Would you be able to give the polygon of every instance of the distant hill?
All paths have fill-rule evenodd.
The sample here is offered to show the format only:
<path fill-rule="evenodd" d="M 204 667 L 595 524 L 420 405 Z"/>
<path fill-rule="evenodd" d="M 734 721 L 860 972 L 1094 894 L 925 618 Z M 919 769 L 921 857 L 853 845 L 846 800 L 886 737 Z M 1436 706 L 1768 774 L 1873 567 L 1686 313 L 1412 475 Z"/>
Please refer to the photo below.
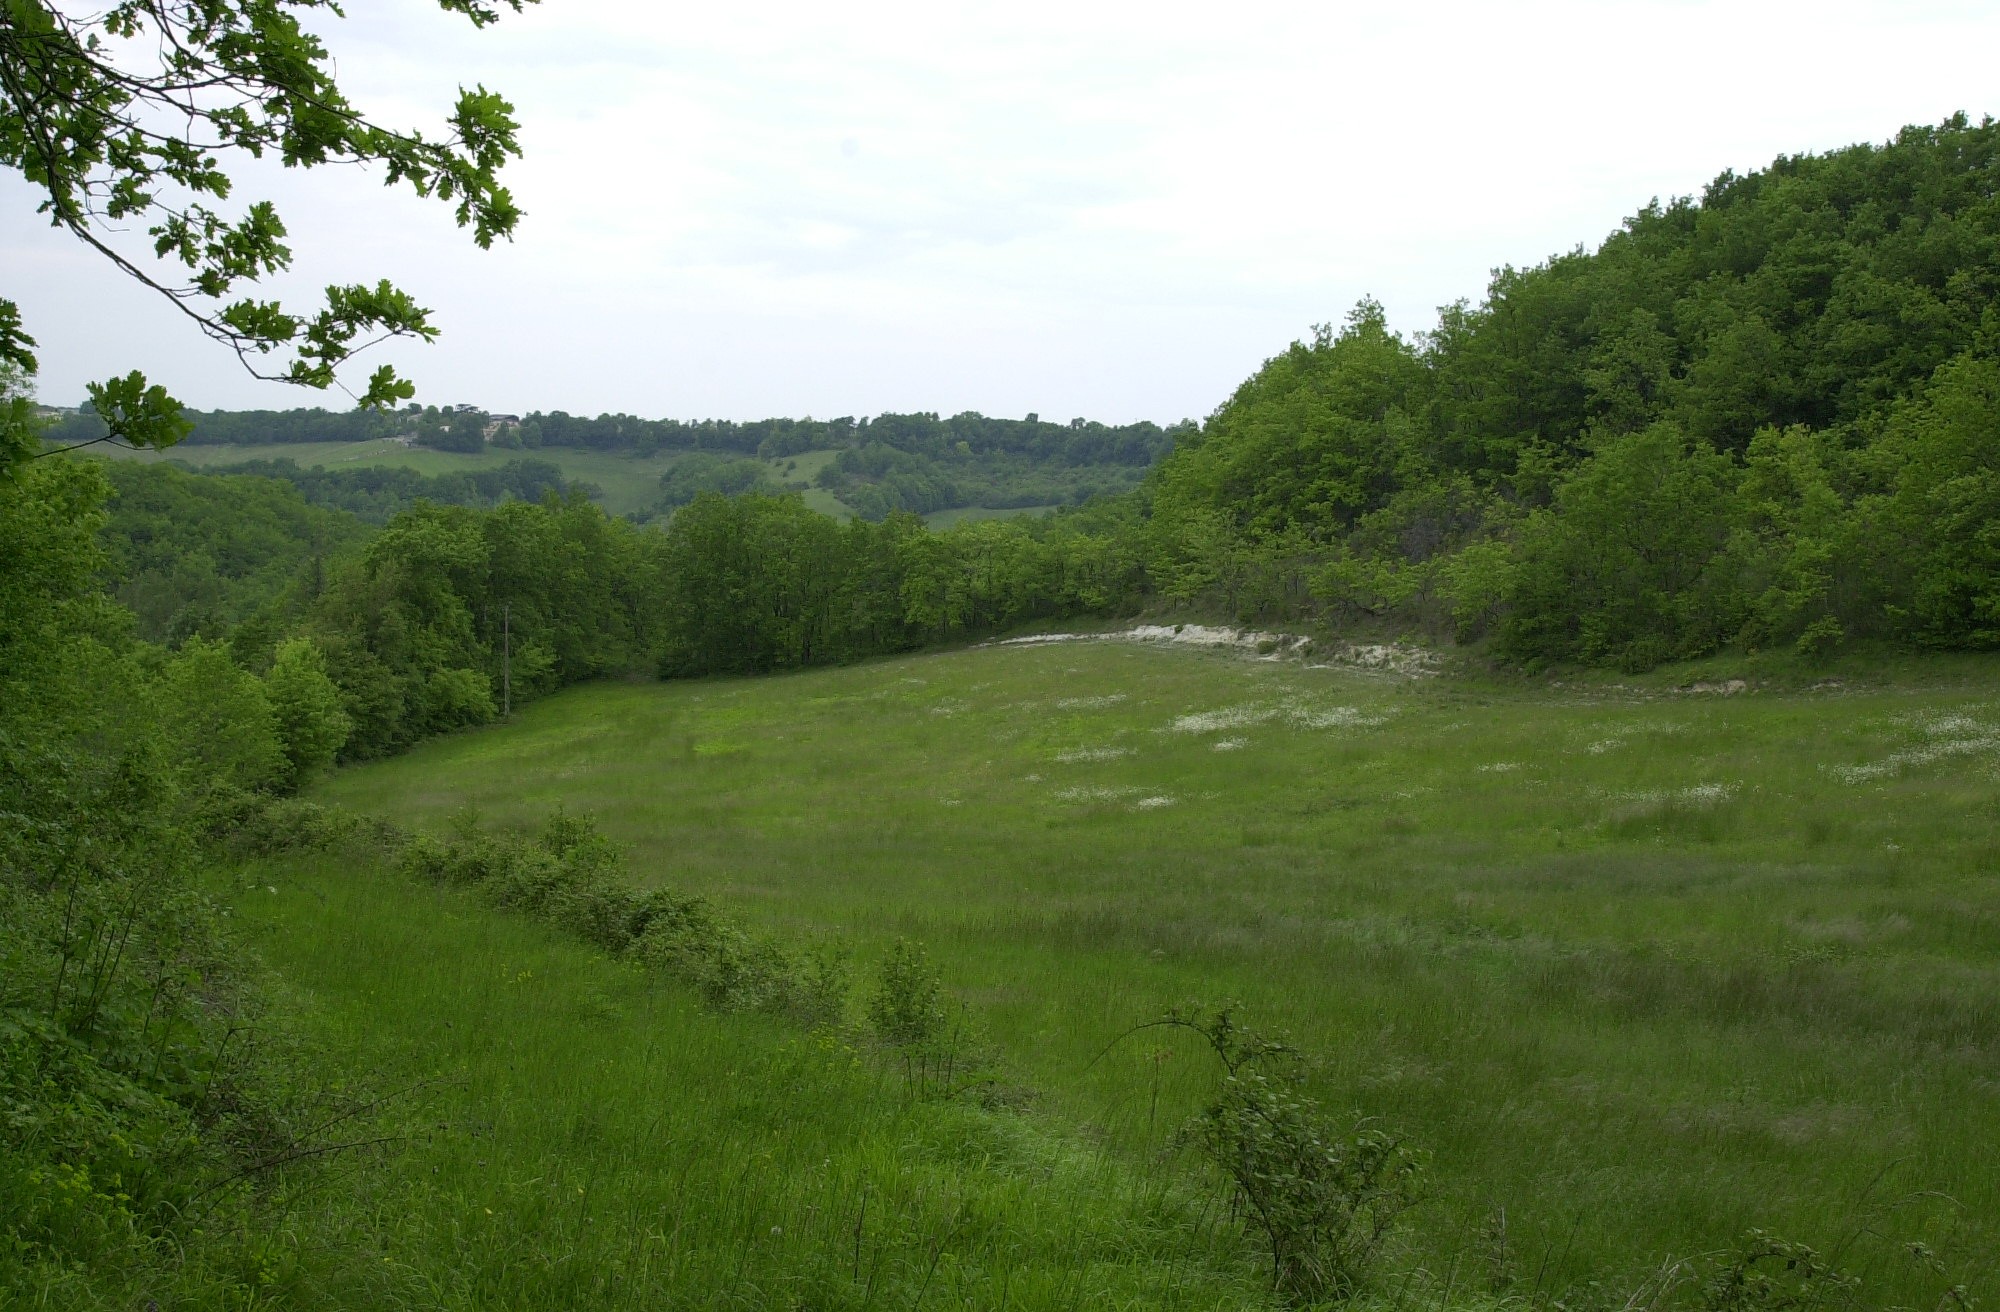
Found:
<path fill-rule="evenodd" d="M 810 453 L 832 453 L 811 476 L 794 482 L 829 494 L 864 518 L 877 519 L 900 509 L 922 514 L 964 508 L 1009 509 L 1078 503 L 1100 494 L 1130 491 L 1191 425 L 1105 424 L 1075 418 L 1065 423 L 991 418 L 970 411 L 944 418 L 930 412 L 822 420 L 781 418 L 747 422 L 652 420 L 611 413 L 588 419 L 559 411 L 497 416 L 471 406 L 411 408 L 393 413 L 322 410 L 190 412 L 194 427 L 183 447 L 272 447 L 395 441 L 431 451 L 476 454 L 574 451 L 649 459 L 681 452 L 715 457 L 666 480 L 646 513 L 664 513 L 712 483 L 717 489 L 756 482 L 782 488 L 791 477 L 781 469 L 754 480 L 745 465 L 726 466 L 724 460 L 782 462 Z M 102 435 L 101 422 L 85 409 L 56 419 L 49 437 L 62 445 Z"/>

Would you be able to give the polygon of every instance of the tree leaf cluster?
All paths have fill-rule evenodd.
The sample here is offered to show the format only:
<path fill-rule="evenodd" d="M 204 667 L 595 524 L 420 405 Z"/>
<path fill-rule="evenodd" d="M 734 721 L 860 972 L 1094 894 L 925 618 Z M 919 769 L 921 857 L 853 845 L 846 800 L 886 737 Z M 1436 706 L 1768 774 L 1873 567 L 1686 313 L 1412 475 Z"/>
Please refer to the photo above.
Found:
<path fill-rule="evenodd" d="M 368 118 L 340 90 L 331 53 L 306 23 L 317 12 L 340 13 L 331 0 L 209 0 L 193 5 L 133 0 L 90 8 L 56 0 L 5 0 L 0 23 L 0 165 L 17 173 L 36 191 L 39 213 L 163 298 L 206 335 L 230 347 L 254 375 L 324 390 L 353 355 L 388 337 L 435 338 L 428 311 L 387 280 L 328 286 L 317 309 L 299 311 L 245 289 L 291 266 L 287 227 L 270 201 L 234 206 L 232 164 L 270 157 L 290 168 L 379 165 L 386 182 L 445 203 L 481 248 L 512 234 L 522 214 L 497 173 L 519 150 L 512 106 L 482 86 L 461 90 L 441 132 L 389 128 Z M 177 402 L 137 373 L 90 385 L 90 402 L 112 438 L 130 445 L 164 447 L 186 435 L 188 425 Z M 12 302 L 0 301 L 0 359 L 33 371 L 33 345 Z M 366 407 L 406 400 L 414 389 L 387 365 L 376 368 L 357 398 Z M 497 7 L 477 0 L 439 0 L 481 27 L 497 17 Z"/>

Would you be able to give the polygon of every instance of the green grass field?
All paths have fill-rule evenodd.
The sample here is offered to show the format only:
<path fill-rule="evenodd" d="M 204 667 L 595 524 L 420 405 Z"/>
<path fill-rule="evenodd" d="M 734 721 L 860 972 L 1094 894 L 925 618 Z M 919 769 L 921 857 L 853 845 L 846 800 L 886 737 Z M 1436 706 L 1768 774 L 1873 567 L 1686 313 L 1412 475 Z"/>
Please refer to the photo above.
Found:
<path fill-rule="evenodd" d="M 1046 514 L 1058 508 L 1053 505 L 1007 508 L 963 507 L 933 512 L 924 516 L 926 523 L 934 529 L 947 528 L 960 523 Z"/>
<path fill-rule="evenodd" d="M 658 479 L 686 452 L 668 452 L 645 457 L 562 448 L 520 450 L 491 447 L 477 454 L 440 451 L 382 439 L 367 442 L 252 445 L 181 445 L 163 453 L 104 446 L 92 450 L 108 458 L 148 461 L 177 460 L 200 470 L 255 460 L 290 459 L 302 467 L 405 467 L 427 476 L 458 471 L 496 468 L 516 459 L 530 458 L 556 464 L 567 478 L 585 481 L 603 490 L 602 504 L 608 512 L 624 516 L 653 506 L 660 494 Z M 765 462 L 777 483 L 809 481 L 837 452 L 819 451 Z M 853 512 L 831 492 L 809 487 L 802 494 L 811 508 L 841 519 L 851 518 Z M 1021 512 L 973 512 L 958 512 L 975 517 Z"/>
<path fill-rule="evenodd" d="M 774 478 L 781 482 L 809 483 L 840 454 L 836 448 L 803 452 L 794 456 L 773 459 L 766 462 L 771 468 Z"/>
<path fill-rule="evenodd" d="M 340 772 L 320 797 L 424 827 L 470 805 L 492 826 L 532 825 L 558 803 L 592 811 L 631 854 L 636 877 L 708 894 L 738 915 L 786 933 L 840 932 L 868 954 L 899 933 L 923 939 L 1017 1075 L 1041 1091 L 1048 1113 L 1140 1169 L 1213 1086 L 1213 1066 L 1188 1044 L 1120 1033 L 1184 1000 L 1241 1000 L 1251 1023 L 1285 1031 L 1320 1057 L 1319 1095 L 1396 1128 L 1432 1154 L 1433 1189 L 1410 1260 L 1434 1273 L 1506 1270 L 1518 1291 L 1630 1285 L 1664 1261 L 1720 1250 L 1755 1225 L 1840 1253 L 1882 1305 L 1932 1306 L 1940 1288 L 1898 1245 L 1921 1238 L 1980 1294 L 2000 1291 L 2000 791 L 2000 709 L 1992 660 L 1910 665 L 1893 681 L 1731 696 L 1445 678 L 1424 681 L 1110 641 L 985 648 L 761 680 L 587 686 L 527 708 L 510 724 L 427 744 L 396 760 Z M 397 952 L 464 970 L 424 929 L 384 913 Z"/>
<path fill-rule="evenodd" d="M 1240 1308 L 1259 1299 L 1261 1275 L 1212 1223 L 1201 1230 L 1197 1199 L 1156 1172 L 1140 1173 L 1043 1119 L 909 1098 L 896 1075 L 839 1042 L 756 1017 L 718 1017 L 638 970 L 451 892 L 422 887 L 365 862 L 308 859 L 255 864 L 217 890 L 267 963 L 285 979 L 301 1035 L 342 1063 L 326 1073 L 329 1094 L 350 1101 L 388 1100 L 363 1125 L 400 1139 L 386 1156 L 338 1159 L 330 1177 L 291 1201 L 264 1259 L 271 1303 L 303 1307 L 475 1309 L 842 1308 L 934 1306 Z"/>
<path fill-rule="evenodd" d="M 95 449 L 112 458 L 181 461 L 199 469 L 254 460 L 290 459 L 302 467 L 407 467 L 427 476 L 458 471 L 496 468 L 516 459 L 530 458 L 558 465 L 566 478 L 586 481 L 602 489 L 605 510 L 624 515 L 651 505 L 659 496 L 658 478 L 685 453 L 676 452 L 642 457 L 559 448 L 516 450 L 490 447 L 479 453 L 444 452 L 382 439 L 355 443 L 305 443 L 246 446 L 224 445 L 181 445 L 162 453 L 128 451 L 107 446 Z"/>

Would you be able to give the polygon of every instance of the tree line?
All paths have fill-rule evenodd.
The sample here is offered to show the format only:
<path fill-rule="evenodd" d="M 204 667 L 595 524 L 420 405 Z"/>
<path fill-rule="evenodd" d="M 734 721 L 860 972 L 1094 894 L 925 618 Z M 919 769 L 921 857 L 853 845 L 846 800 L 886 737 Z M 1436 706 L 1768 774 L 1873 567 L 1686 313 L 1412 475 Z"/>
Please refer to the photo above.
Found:
<path fill-rule="evenodd" d="M 590 484 L 566 478 L 560 467 L 548 461 L 529 458 L 511 460 L 494 468 L 454 470 L 428 476 L 403 466 L 355 466 L 331 469 L 321 466 L 303 467 L 284 457 L 207 466 L 204 472 L 214 475 L 249 475 L 289 483 L 311 505 L 348 512 L 367 523 L 380 524 L 419 501 L 490 508 L 508 500 L 538 501 L 550 491 L 562 494 L 574 488 L 594 498 L 599 491 Z"/>
<path fill-rule="evenodd" d="M 512 449 L 565 448 L 644 456 L 666 451 L 710 451 L 779 459 L 809 451 L 880 445 L 936 459 L 960 455 L 1003 454 L 1051 464 L 1150 466 L 1172 445 L 1172 431 L 1148 421 L 1114 426 L 1078 418 L 1061 424 L 1031 414 L 1021 420 L 995 418 L 968 411 L 945 418 L 929 412 L 827 420 L 776 418 L 752 421 L 649 419 L 614 412 L 586 418 L 561 411 L 531 412 L 493 432 L 494 416 L 475 406 L 440 407 L 411 404 L 399 410 L 186 410 L 187 445 L 282 445 L 359 442 L 399 436 L 437 449 L 478 451 L 490 443 Z M 59 415 L 47 436 L 58 445 L 71 445 L 103 438 L 107 425 L 89 403 Z"/>
<path fill-rule="evenodd" d="M 784 485 L 761 461 L 781 461 L 816 450 L 839 453 L 811 479 L 864 518 L 878 520 L 897 509 L 922 513 L 967 506 L 1001 509 L 1078 504 L 1094 496 L 1131 491 L 1191 424 L 1167 428 L 1148 422 L 1114 426 L 1075 418 L 1067 423 L 999 419 L 968 412 L 941 419 L 934 412 L 825 420 L 700 421 L 644 420 L 628 415 L 573 416 L 557 411 L 501 420 L 476 407 L 409 406 L 399 411 L 188 411 L 188 445 L 294 445 L 398 439 L 414 445 L 449 452 L 576 450 L 644 457 L 688 452 L 662 479 L 660 499 L 646 517 L 669 512 L 703 489 L 733 492 Z M 493 504 L 499 497 L 436 485 L 409 494 L 401 486 L 335 496 L 332 477 L 280 463 L 252 460 L 226 468 L 290 479 L 319 504 L 338 504 L 377 519 L 416 496 L 462 504 Z M 54 421 L 48 439 L 63 447 L 91 443 L 106 436 L 106 424 L 87 405 Z M 508 491 L 532 499 L 542 489 Z"/>

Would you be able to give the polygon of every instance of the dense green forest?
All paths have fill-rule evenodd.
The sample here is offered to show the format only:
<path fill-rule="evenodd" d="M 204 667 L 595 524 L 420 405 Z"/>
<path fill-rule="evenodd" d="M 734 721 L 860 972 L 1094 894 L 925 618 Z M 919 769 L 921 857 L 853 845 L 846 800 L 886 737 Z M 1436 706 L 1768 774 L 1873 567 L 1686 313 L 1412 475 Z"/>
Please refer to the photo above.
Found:
<path fill-rule="evenodd" d="M 176 646 L 192 636 L 223 640 L 253 615 L 302 580 L 322 576 L 330 560 L 358 546 L 368 535 L 367 526 L 353 517 L 312 505 L 285 481 L 254 476 L 194 475 L 167 466 L 105 465 L 109 512 L 99 538 L 105 553 L 100 573 L 114 596 L 131 609 L 142 637 Z"/>
<path fill-rule="evenodd" d="M 203 847 L 241 831 L 241 817 L 340 760 L 384 755 L 588 678 L 763 671 L 846 661 L 1048 621 L 1161 611 L 1421 634 L 1528 667 L 1571 661 L 1638 669 L 1726 649 L 1789 648 L 1810 659 L 1856 639 L 1945 648 L 2000 647 L 2000 124 L 1958 120 L 1716 181 L 1699 197 L 1645 207 L 1599 247 L 1496 274 L 1482 301 L 1447 308 L 1434 332 L 1406 339 L 1371 301 L 1272 358 L 1197 429 L 905 416 L 731 425 L 529 415 L 510 434 L 523 448 L 690 449 L 712 456 L 662 492 L 676 512 L 648 526 L 615 519 L 531 464 L 484 488 L 269 467 L 225 478 L 44 456 L 45 446 L 90 439 L 87 417 L 43 425 L 11 375 L 0 459 L 0 1110 L 0 1275 L 10 1293 L 175 1259 L 198 1298 L 257 1285 L 250 1196 L 221 1182 L 298 1144 L 307 1118 L 280 1057 L 228 1041 L 256 994 L 194 882 Z M 467 424 L 439 413 L 300 413 L 197 418 L 193 441 L 319 441 Z M 927 530 L 913 512 L 971 495 L 1060 498 L 1051 469 L 1106 471 L 1100 497 L 1051 517 Z M 836 524 L 731 461 L 839 449 L 817 481 L 876 518 Z"/>

